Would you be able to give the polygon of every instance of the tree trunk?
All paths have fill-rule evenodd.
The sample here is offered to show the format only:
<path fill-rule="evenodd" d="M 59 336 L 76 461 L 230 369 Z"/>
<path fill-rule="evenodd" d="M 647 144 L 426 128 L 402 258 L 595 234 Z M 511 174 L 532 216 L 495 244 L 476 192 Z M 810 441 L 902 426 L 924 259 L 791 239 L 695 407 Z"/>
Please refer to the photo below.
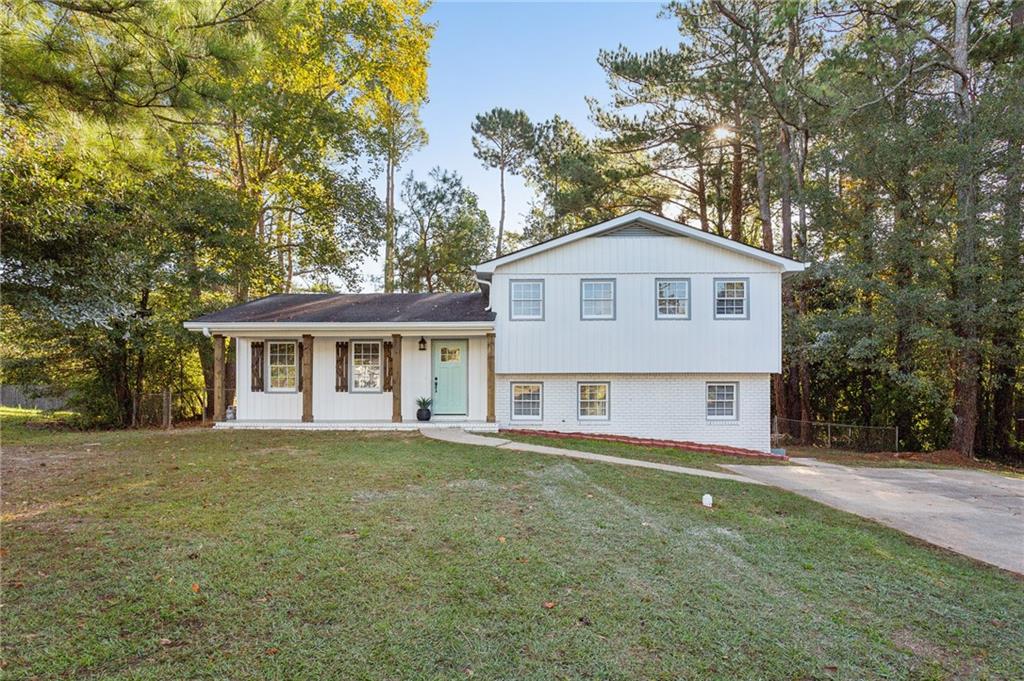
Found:
<path fill-rule="evenodd" d="M 710 228 L 708 216 L 707 195 L 707 188 L 706 173 L 703 158 L 697 159 L 697 194 L 698 206 L 701 228 L 704 232 L 709 232 Z"/>
<path fill-rule="evenodd" d="M 767 251 L 774 252 L 774 239 L 771 222 L 770 200 L 764 146 L 760 119 L 755 119 L 752 124 L 757 158 L 757 172 L 756 179 L 758 196 L 759 214 L 761 229 L 762 248 Z"/>
<path fill-rule="evenodd" d="M 499 166 L 500 184 L 500 209 L 499 226 L 497 238 L 496 253 L 496 257 L 500 257 L 502 252 L 506 206 L 505 205 L 505 186 L 504 182 L 505 174 L 505 167 L 503 164 Z"/>
<path fill-rule="evenodd" d="M 109 370 L 105 357 L 101 362 L 100 372 L 110 371 L 109 375 L 111 379 L 115 402 L 118 412 L 118 426 L 131 426 L 134 411 L 129 374 L 129 355 L 126 330 L 119 324 L 112 329 L 114 351 Z"/>
<path fill-rule="evenodd" d="M 723 197 L 724 161 L 724 154 L 720 151 L 718 155 L 717 171 L 714 176 L 713 180 L 715 189 L 715 223 L 716 233 L 720 236 L 725 236 L 725 217 Z"/>
<path fill-rule="evenodd" d="M 978 259 L 979 241 L 977 218 L 977 183 L 973 144 L 973 106 L 971 100 L 971 66 L 968 59 L 969 41 L 969 0 L 955 0 L 955 8 L 953 50 L 953 65 L 958 72 L 954 74 L 955 108 L 959 149 L 955 185 L 958 221 L 955 247 L 954 298 L 957 302 L 955 328 L 960 346 L 954 393 L 954 415 L 952 447 L 965 456 L 973 457 L 978 419 L 978 396 L 980 377 L 980 348 L 978 311 L 980 300 L 980 279 L 978 275 Z"/>
<path fill-rule="evenodd" d="M 743 156 L 742 141 L 740 137 L 740 129 L 741 121 L 739 112 L 737 107 L 732 138 L 732 169 L 730 200 L 730 238 L 738 242 L 742 242 L 742 217 L 743 207 L 742 203 L 743 181 Z"/>
<path fill-rule="evenodd" d="M 1000 282 L 997 306 L 1003 313 L 997 320 L 993 341 L 993 445 L 994 453 L 1004 460 L 1019 460 L 1023 452 L 1012 452 L 1015 412 L 1015 394 L 1020 363 L 1024 350 L 1020 344 L 1024 312 L 1021 301 L 1024 296 L 1024 279 L 1021 268 L 1022 246 L 1022 195 L 1024 191 L 1024 146 L 1020 140 L 1009 140 L 1007 145 L 1006 174 L 1003 196 L 1003 226 L 999 247 Z"/>
<path fill-rule="evenodd" d="M 140 425 L 140 413 L 143 396 L 146 355 L 145 351 L 146 335 L 146 321 L 150 313 L 148 304 L 150 292 L 147 288 L 141 292 L 139 307 L 136 312 L 137 328 L 135 336 L 138 347 L 136 358 L 133 391 L 134 398 L 133 402 L 132 425 L 136 426 Z"/>
<path fill-rule="evenodd" d="M 1000 277 L 997 306 L 1004 313 L 997 319 L 993 342 L 994 349 L 992 411 L 993 453 L 1011 463 L 1020 464 L 1024 458 L 1024 444 L 1018 443 L 1018 451 L 1013 451 L 1016 412 L 1015 395 L 1021 361 L 1024 349 L 1021 345 L 1022 329 L 1024 322 L 1024 275 L 1021 268 L 1021 260 L 1024 255 L 1024 236 L 1022 202 L 1024 195 L 1024 141 L 1012 138 L 1007 140 L 1006 157 L 1003 164 L 1005 171 L 1002 232 L 1000 236 L 998 258 Z M 1020 32 L 1024 27 L 1024 1 L 1017 0 L 1012 9 L 1010 22 L 1011 32 Z"/>
<path fill-rule="evenodd" d="M 389 147 L 387 155 L 386 164 L 386 204 L 385 227 L 385 259 L 383 288 L 385 293 L 393 293 L 395 286 L 395 258 L 396 236 L 395 195 L 395 156 L 393 147 Z"/>
<path fill-rule="evenodd" d="M 780 123 L 780 131 L 778 149 L 780 160 L 780 201 L 782 232 L 782 255 L 789 258 L 793 257 L 792 223 L 791 160 L 790 132 L 786 123 Z"/>

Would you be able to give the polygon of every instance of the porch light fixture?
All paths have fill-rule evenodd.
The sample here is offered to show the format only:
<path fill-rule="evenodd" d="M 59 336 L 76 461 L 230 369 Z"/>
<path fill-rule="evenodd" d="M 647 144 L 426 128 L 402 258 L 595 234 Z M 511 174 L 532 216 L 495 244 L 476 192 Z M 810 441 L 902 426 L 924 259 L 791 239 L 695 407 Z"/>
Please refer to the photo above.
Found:
<path fill-rule="evenodd" d="M 427 342 L 424 337 L 421 336 L 421 337 L 418 342 L 418 347 L 420 351 L 425 351 L 427 348 Z"/>

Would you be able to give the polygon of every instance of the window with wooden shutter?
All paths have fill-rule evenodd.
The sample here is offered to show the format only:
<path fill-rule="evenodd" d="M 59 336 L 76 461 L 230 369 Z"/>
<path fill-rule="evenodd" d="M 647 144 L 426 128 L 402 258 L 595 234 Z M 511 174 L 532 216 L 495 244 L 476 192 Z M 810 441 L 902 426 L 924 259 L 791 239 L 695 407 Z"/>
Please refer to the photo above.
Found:
<path fill-rule="evenodd" d="M 392 372 L 392 342 L 386 340 L 383 344 L 383 392 L 392 392 L 393 375 Z"/>
<path fill-rule="evenodd" d="M 298 341 L 297 346 L 297 365 L 298 369 L 297 386 L 297 391 L 301 393 L 303 390 L 304 379 L 302 367 L 303 367 L 303 363 L 304 343 Z"/>
<path fill-rule="evenodd" d="M 251 392 L 260 392 L 264 391 L 264 342 L 252 342 L 250 347 L 251 349 Z"/>
<path fill-rule="evenodd" d="M 348 342 L 342 341 L 336 342 L 336 392 L 348 392 Z"/>

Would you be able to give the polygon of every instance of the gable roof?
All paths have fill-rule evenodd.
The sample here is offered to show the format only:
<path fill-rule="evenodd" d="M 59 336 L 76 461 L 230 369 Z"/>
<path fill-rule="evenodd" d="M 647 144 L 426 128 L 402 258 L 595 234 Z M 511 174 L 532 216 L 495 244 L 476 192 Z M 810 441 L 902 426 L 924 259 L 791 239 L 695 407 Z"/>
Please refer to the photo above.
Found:
<path fill-rule="evenodd" d="M 536 244 L 481 263 L 474 269 L 478 274 L 488 275 L 494 272 L 497 267 L 590 237 L 617 233 L 630 233 L 626 228 L 636 223 L 658 234 L 678 236 L 690 238 L 768 263 L 778 266 L 782 273 L 799 272 L 807 268 L 806 264 L 759 248 L 738 242 L 644 211 L 634 211 L 619 217 L 557 237 Z"/>
<path fill-rule="evenodd" d="M 495 314 L 487 310 L 485 297 L 479 292 L 469 293 L 396 293 L 344 294 L 320 293 L 276 294 L 207 314 L 186 322 L 186 328 L 200 328 L 205 325 L 225 323 L 299 323 L 326 324 L 485 322 L 493 321 Z"/>

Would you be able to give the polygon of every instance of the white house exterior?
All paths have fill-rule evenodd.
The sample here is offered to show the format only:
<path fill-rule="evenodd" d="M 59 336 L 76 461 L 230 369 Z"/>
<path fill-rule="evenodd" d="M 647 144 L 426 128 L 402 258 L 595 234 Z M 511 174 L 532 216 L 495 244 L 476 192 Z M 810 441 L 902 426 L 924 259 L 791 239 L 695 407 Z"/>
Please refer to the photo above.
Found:
<path fill-rule="evenodd" d="M 724 445 L 767 452 L 770 434 L 770 374 L 781 371 L 781 279 L 805 267 L 800 263 L 640 211 L 477 265 L 482 294 L 369 294 L 365 296 L 269 297 L 187 322 L 186 327 L 236 339 L 237 419 L 222 426 L 415 427 L 416 397 L 433 396 L 436 413 L 430 423 L 488 430 L 502 428 L 601 433 Z M 303 374 L 297 346 L 311 347 L 311 364 Z M 254 384 L 252 371 L 263 372 L 264 385 Z"/>

